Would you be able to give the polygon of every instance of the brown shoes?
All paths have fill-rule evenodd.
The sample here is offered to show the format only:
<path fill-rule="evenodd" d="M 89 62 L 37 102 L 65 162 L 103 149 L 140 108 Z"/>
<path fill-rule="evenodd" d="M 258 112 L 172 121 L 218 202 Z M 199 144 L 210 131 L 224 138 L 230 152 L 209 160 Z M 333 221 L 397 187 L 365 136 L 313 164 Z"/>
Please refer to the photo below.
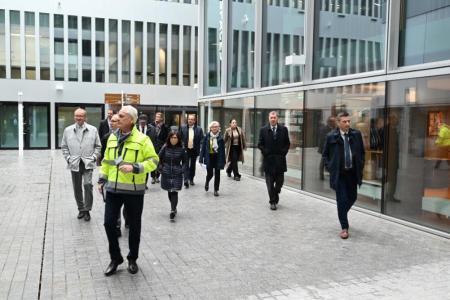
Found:
<path fill-rule="evenodd" d="M 348 229 L 343 229 L 340 233 L 341 240 L 342 239 L 347 239 L 349 236 Z"/>

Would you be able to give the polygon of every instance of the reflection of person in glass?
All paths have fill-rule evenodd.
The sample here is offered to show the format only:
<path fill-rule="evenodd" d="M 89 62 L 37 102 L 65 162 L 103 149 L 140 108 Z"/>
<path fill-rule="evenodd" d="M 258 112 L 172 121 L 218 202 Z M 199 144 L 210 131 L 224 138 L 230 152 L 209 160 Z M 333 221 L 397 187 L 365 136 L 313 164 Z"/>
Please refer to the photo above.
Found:
<path fill-rule="evenodd" d="M 220 133 L 220 124 L 216 121 L 212 121 L 209 126 L 209 133 L 206 134 L 202 142 L 200 154 L 199 162 L 206 165 L 207 169 L 207 173 L 205 185 L 205 191 L 209 191 L 209 183 L 214 175 L 214 196 L 219 196 L 220 174 L 220 170 L 224 168 L 225 162 L 225 147 L 223 138 Z"/>
<path fill-rule="evenodd" d="M 225 145 L 226 151 L 226 159 L 228 166 L 226 170 L 228 177 L 231 177 L 231 173 L 233 172 L 234 180 L 239 181 L 241 177 L 238 170 L 238 162 L 244 162 L 244 150 L 246 150 L 246 146 L 245 137 L 243 132 L 241 128 L 237 126 L 237 121 L 234 119 L 230 119 L 230 127 L 226 129 L 224 136 Z"/>
<path fill-rule="evenodd" d="M 347 214 L 357 199 L 357 185 L 361 185 L 364 165 L 365 153 L 361 132 L 357 130 L 350 128 L 351 119 L 347 112 L 340 112 L 337 117 L 338 129 L 328 134 L 324 147 L 323 156 L 325 166 L 330 173 L 330 185 L 336 192 L 338 215 L 342 230 L 339 237 L 346 240 L 349 236 L 348 230 L 349 226 Z"/>
<path fill-rule="evenodd" d="M 319 128 L 318 141 L 318 153 L 322 154 L 321 155 L 321 158 L 319 166 L 319 176 L 320 180 L 324 180 L 324 164 L 322 155 L 327 135 L 332 131 L 336 129 L 336 120 L 335 116 L 329 116 L 327 120 L 327 124 L 326 125 L 322 125 L 320 129 Z"/>
<path fill-rule="evenodd" d="M 290 144 L 288 129 L 283 125 L 278 123 L 278 117 L 277 112 L 273 111 L 269 113 L 269 124 L 260 129 L 258 147 L 262 151 L 264 169 L 267 188 L 268 188 L 270 208 L 276 211 L 279 200 L 279 194 L 284 182 L 284 174 L 287 170 L 286 156 L 289 150 Z"/>

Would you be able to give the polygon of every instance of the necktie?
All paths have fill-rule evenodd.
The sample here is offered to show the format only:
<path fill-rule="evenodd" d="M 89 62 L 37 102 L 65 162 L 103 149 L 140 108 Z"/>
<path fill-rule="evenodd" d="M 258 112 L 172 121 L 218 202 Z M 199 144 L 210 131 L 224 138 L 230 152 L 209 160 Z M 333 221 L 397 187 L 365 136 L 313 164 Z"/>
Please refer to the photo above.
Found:
<path fill-rule="evenodd" d="M 141 127 L 141 132 L 145 134 L 145 127 Z"/>
<path fill-rule="evenodd" d="M 350 152 L 350 148 L 348 135 L 346 132 L 344 135 L 344 147 L 345 169 L 349 169 L 352 168 L 352 161 Z"/>
<path fill-rule="evenodd" d="M 273 128 L 272 126 L 272 130 L 273 138 L 276 139 L 276 127 L 274 126 Z"/>

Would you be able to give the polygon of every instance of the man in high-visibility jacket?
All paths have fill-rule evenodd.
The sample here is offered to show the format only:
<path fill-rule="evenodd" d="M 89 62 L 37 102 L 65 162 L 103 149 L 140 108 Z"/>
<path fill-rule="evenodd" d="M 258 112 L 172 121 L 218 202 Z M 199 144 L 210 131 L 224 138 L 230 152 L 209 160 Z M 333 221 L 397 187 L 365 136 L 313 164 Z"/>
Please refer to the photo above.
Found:
<path fill-rule="evenodd" d="M 141 220 L 146 182 L 146 174 L 156 169 L 159 161 L 158 156 L 148 136 L 138 131 L 135 125 L 138 117 L 136 108 L 130 106 L 125 106 L 118 112 L 118 130 L 110 136 L 107 142 L 99 178 L 99 191 L 106 190 L 104 227 L 108 238 L 111 261 L 105 272 L 106 277 L 114 274 L 118 266 L 124 261 L 120 251 L 116 229 L 117 218 L 120 213 L 121 206 L 124 205 L 127 212 L 127 218 L 129 225 L 129 238 L 128 271 L 133 274 L 138 272 L 136 261 L 138 257 L 141 229 Z"/>

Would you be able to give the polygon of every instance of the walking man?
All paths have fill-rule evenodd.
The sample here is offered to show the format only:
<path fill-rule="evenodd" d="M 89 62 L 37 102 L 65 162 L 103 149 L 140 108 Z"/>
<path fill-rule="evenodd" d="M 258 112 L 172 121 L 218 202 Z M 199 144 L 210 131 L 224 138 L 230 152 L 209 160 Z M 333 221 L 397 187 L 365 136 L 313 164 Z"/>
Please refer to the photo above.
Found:
<path fill-rule="evenodd" d="M 279 199 L 279 194 L 284 182 L 284 174 L 287 170 L 286 156 L 289 150 L 290 144 L 288 129 L 283 125 L 278 123 L 278 117 L 277 112 L 273 111 L 269 113 L 269 124 L 260 129 L 258 148 L 261 150 L 263 158 L 263 166 L 269 197 L 269 201 L 271 210 L 276 210 Z"/>
<path fill-rule="evenodd" d="M 361 132 L 357 130 L 350 128 L 351 122 L 348 112 L 340 112 L 337 117 L 337 122 L 338 128 L 327 135 L 323 153 L 322 154 L 325 166 L 330 173 L 330 187 L 335 190 L 337 203 L 338 216 L 342 230 L 339 235 L 343 239 L 349 238 L 349 231 L 348 212 L 357 199 L 357 185 L 362 185 L 362 179 L 365 156 L 365 152 Z"/>
<path fill-rule="evenodd" d="M 163 116 L 161 112 L 156 112 L 154 122 L 150 124 L 150 125 L 154 127 L 155 133 L 155 141 L 151 140 L 154 142 L 154 146 L 157 154 L 159 152 L 161 148 L 166 142 L 167 137 L 169 132 L 169 130 L 165 123 L 164 124 Z M 157 169 L 151 172 L 152 181 L 150 182 L 153 184 L 158 183 L 160 182 L 159 178 L 160 174 L 158 170 Z"/>
<path fill-rule="evenodd" d="M 67 161 L 68 167 L 71 171 L 74 194 L 77 204 L 79 213 L 77 217 L 86 221 L 90 221 L 90 210 L 92 209 L 93 197 L 93 193 L 92 176 L 93 170 L 96 166 L 96 162 L 100 155 L 101 145 L 97 130 L 95 127 L 86 123 L 86 111 L 81 108 L 77 108 L 74 113 L 75 124 L 69 126 L 65 128 L 61 144 L 61 147 L 64 158 Z M 82 184 L 84 187 L 84 200 L 83 197 L 83 191 Z"/>
<path fill-rule="evenodd" d="M 98 130 L 100 140 L 101 139 L 107 134 L 111 132 L 112 128 L 112 124 L 111 123 L 112 117 L 114 114 L 113 110 L 111 109 L 110 108 L 107 112 L 107 118 L 101 121 Z"/>
<path fill-rule="evenodd" d="M 181 136 L 184 147 L 187 153 L 187 161 L 188 175 L 184 183 L 185 187 L 189 189 L 189 185 L 194 185 L 194 179 L 196 168 L 196 160 L 199 155 L 200 151 L 200 145 L 203 138 L 203 130 L 196 125 L 196 119 L 195 115 L 189 115 L 187 125 L 183 125 L 181 128 Z"/>
<path fill-rule="evenodd" d="M 132 274 L 138 273 L 138 267 L 136 261 L 138 257 L 141 231 L 141 222 L 144 200 L 146 174 L 156 169 L 159 161 L 158 156 L 148 136 L 140 132 L 135 125 L 137 121 L 137 110 L 131 106 L 124 106 L 118 113 L 118 130 L 108 138 L 105 154 L 99 176 L 99 191 L 106 189 L 105 217 L 104 224 L 109 244 L 109 250 L 111 261 L 104 273 L 107 277 L 114 274 L 118 266 L 124 261 L 119 246 L 116 229 L 117 219 L 123 204 L 125 208 L 129 225 L 129 236 L 128 271 Z"/>

